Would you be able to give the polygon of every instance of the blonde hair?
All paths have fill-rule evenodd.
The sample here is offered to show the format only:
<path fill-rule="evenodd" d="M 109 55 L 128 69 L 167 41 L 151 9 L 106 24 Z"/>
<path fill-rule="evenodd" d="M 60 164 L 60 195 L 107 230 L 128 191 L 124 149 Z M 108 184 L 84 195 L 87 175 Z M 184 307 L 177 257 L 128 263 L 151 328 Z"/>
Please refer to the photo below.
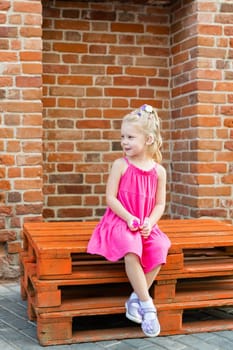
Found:
<path fill-rule="evenodd" d="M 142 131 L 146 136 L 152 136 L 152 144 L 148 145 L 148 149 L 152 157 L 159 163 L 162 161 L 162 155 L 160 149 L 162 145 L 162 139 L 160 129 L 160 119 L 157 114 L 156 110 L 150 105 L 144 104 L 144 105 L 128 114 L 124 117 L 122 123 L 126 122 L 129 123 L 133 123 L 137 125 Z"/>

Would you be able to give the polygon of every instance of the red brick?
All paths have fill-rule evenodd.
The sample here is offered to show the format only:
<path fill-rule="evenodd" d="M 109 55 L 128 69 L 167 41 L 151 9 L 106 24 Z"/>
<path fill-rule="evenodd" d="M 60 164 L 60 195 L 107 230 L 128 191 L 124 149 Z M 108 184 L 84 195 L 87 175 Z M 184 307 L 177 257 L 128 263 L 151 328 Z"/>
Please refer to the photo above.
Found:
<path fill-rule="evenodd" d="M 39 63 L 42 59 L 42 52 L 36 51 L 38 52 L 32 51 L 22 51 L 18 54 L 20 54 L 20 60 L 23 61 L 28 61 L 30 62 L 35 61 L 39 61 Z"/>
<path fill-rule="evenodd" d="M 222 33 L 223 29 L 221 25 L 217 25 L 205 24 L 199 24 L 197 30 L 198 28 L 198 32 L 202 35 L 209 35 L 218 36 L 222 35 Z"/>
<path fill-rule="evenodd" d="M 43 200 L 43 196 L 42 191 L 25 191 L 23 195 L 23 200 L 26 202 L 42 202 Z"/>
<path fill-rule="evenodd" d="M 42 85 L 42 81 L 41 77 L 34 77 L 18 76 L 20 77 L 16 77 L 16 86 L 23 87 L 41 87 Z"/>
<path fill-rule="evenodd" d="M 85 181 L 88 185 L 88 183 L 93 184 L 97 184 L 101 182 L 101 176 L 98 174 L 86 174 L 85 177 Z"/>
<path fill-rule="evenodd" d="M 210 80 L 210 79 L 217 80 L 221 80 L 222 78 L 222 72 L 217 70 L 210 70 L 204 69 L 206 70 L 199 70 L 197 74 L 197 77 L 201 79 L 205 79 Z"/>
<path fill-rule="evenodd" d="M 74 206 L 81 205 L 82 203 L 82 198 L 83 197 L 75 195 L 73 196 L 68 195 L 70 196 L 61 195 L 63 196 L 50 196 L 48 199 L 48 206 L 64 206 L 62 207 L 70 206 Z"/>
<path fill-rule="evenodd" d="M 107 33 L 99 35 L 100 34 L 96 33 L 90 32 L 92 33 L 84 33 L 83 36 L 83 41 L 85 42 L 89 42 L 106 43 L 117 43 L 117 38 L 116 34 L 109 34 Z"/>
<path fill-rule="evenodd" d="M 60 162 L 62 161 L 63 163 L 70 162 L 78 162 L 82 161 L 83 157 L 81 154 L 77 154 L 63 153 L 57 153 L 55 154 L 51 153 L 53 154 L 49 154 L 48 158 L 48 162 Z"/>
<path fill-rule="evenodd" d="M 25 39 L 24 40 L 24 46 L 26 50 L 26 51 L 35 50 L 41 50 L 42 48 L 42 42 L 41 38 L 36 38 L 30 39 L 32 38 L 27 38 Z"/>
<path fill-rule="evenodd" d="M 63 52 L 68 52 L 75 53 L 73 52 L 80 53 L 87 53 L 88 51 L 88 46 L 86 44 L 62 43 L 54 43 L 53 45 L 53 49 L 54 51 Z"/>
<path fill-rule="evenodd" d="M 169 33 L 169 26 L 163 25 L 147 25 L 146 30 L 149 34 L 150 33 L 157 35 L 166 35 L 166 37 Z"/>
<path fill-rule="evenodd" d="M 210 116 L 204 117 L 199 117 L 201 116 L 192 118 L 191 125 L 191 126 L 195 127 L 199 126 L 208 127 L 220 127 L 221 125 L 221 118 L 217 116 L 215 117 L 208 117 Z"/>
<path fill-rule="evenodd" d="M 18 128 L 17 131 L 17 138 L 24 139 L 34 139 L 41 138 L 42 136 L 42 132 L 41 128 L 37 127 L 24 127 L 22 128 Z"/>
<path fill-rule="evenodd" d="M 28 27 L 21 27 L 20 30 L 20 35 L 23 37 L 41 37 L 42 35 L 42 28 L 38 27 L 30 27 L 26 26 Z"/>
<path fill-rule="evenodd" d="M 13 37 L 13 38 L 17 36 L 17 27 L 9 27 L 5 26 L 7 27 L 0 27 L 0 36 L 1 38 L 5 37 L 8 38 Z"/>
<path fill-rule="evenodd" d="M 9 10 L 11 6 L 11 2 L 9 1 L 7 1 L 3 0 L 2 2 L 1 0 L 0 7 L 0 11 L 5 11 Z"/>
<path fill-rule="evenodd" d="M 128 103 L 127 99 L 121 98 L 116 98 L 112 99 L 112 107 L 115 108 L 113 107 L 120 108 L 128 108 L 129 106 L 128 107 Z M 148 96 L 151 94 L 147 93 L 146 96 Z M 142 95 L 141 97 L 143 97 Z M 141 90 L 140 91 L 141 93 Z"/>
<path fill-rule="evenodd" d="M 7 242 L 12 241 L 16 239 L 16 235 L 14 231 L 10 230 L 2 230 L 1 228 L 0 237 L 0 242 Z"/>
<path fill-rule="evenodd" d="M 218 59 L 216 58 L 224 59 L 226 54 L 226 51 L 224 49 L 210 48 L 200 48 L 199 51 L 200 56 L 204 57 L 213 58 Z"/>
<path fill-rule="evenodd" d="M 7 18 L 5 14 L 0 13 L 0 24 L 5 24 L 7 22 Z"/>
<path fill-rule="evenodd" d="M 65 65 L 56 64 L 47 64 L 49 65 L 44 64 L 43 67 L 43 72 L 46 73 L 63 74 L 69 73 L 69 67 Z M 51 63 L 51 61 L 49 62 Z"/>
<path fill-rule="evenodd" d="M 93 78 L 90 76 L 62 76 L 58 77 L 58 83 L 64 85 L 92 85 L 93 83 Z"/>
<path fill-rule="evenodd" d="M 24 154 L 22 155 L 17 155 L 16 158 L 16 163 L 18 166 L 22 166 L 22 165 L 26 166 L 33 165 L 33 166 L 42 164 L 42 156 L 41 154 L 37 155 L 30 155 Z"/>
<path fill-rule="evenodd" d="M 13 8 L 15 12 L 32 13 L 41 13 L 42 9 L 41 3 L 36 1 L 31 2 L 27 1 L 18 1 L 20 2 L 16 2 L 13 4 Z"/>
<path fill-rule="evenodd" d="M 22 249 L 22 245 L 20 241 L 15 241 L 13 242 L 8 242 L 8 246 L 7 244 L 8 249 L 8 253 L 11 254 L 19 253 Z"/>
<path fill-rule="evenodd" d="M 55 20 L 55 29 L 73 30 L 84 31 L 89 31 L 90 29 L 90 22 L 86 21 L 80 21 L 82 20 L 77 21 L 73 21 L 67 20 L 61 19 L 63 20 Z"/>
<path fill-rule="evenodd" d="M 43 40 L 62 40 L 63 36 L 63 32 L 61 31 L 55 30 L 57 31 L 46 30 L 44 27 L 43 34 Z M 80 35 L 79 33 L 75 33 L 77 37 L 79 35 Z"/>
<path fill-rule="evenodd" d="M 126 32 L 139 33 L 143 33 L 144 30 L 143 25 L 143 24 L 124 23 L 112 23 L 111 26 L 111 32 Z"/>
<path fill-rule="evenodd" d="M 84 95 L 84 89 L 80 87 L 66 87 L 68 86 L 62 87 L 57 86 L 55 87 L 51 87 L 50 90 L 50 95 L 53 96 L 72 96 L 79 97 Z"/>
<path fill-rule="evenodd" d="M 22 73 L 25 74 L 35 74 L 37 75 L 42 74 L 42 65 L 41 63 L 37 63 L 33 62 L 35 63 L 26 63 L 22 64 Z M 42 80 L 41 76 L 40 79 Z"/>
<path fill-rule="evenodd" d="M 223 161 L 227 162 L 228 163 L 233 162 L 233 152 L 225 152 L 221 151 L 223 152 L 217 152 L 216 155 L 216 161 L 222 162 Z"/>
<path fill-rule="evenodd" d="M 63 218 L 73 218 L 77 219 L 78 218 L 90 216 L 90 218 L 93 214 L 92 209 L 84 208 L 68 208 L 64 209 L 58 209 L 58 217 Z"/>
<path fill-rule="evenodd" d="M 106 129 L 110 128 L 110 122 L 106 120 L 97 120 L 91 119 L 93 120 L 83 120 L 77 121 L 76 127 L 79 129 Z"/>
<path fill-rule="evenodd" d="M 201 173 L 199 174 L 210 173 L 225 173 L 227 169 L 227 167 L 226 163 L 214 163 L 216 164 L 211 163 L 207 164 L 209 163 L 204 164 L 198 163 L 200 164 L 191 164 L 190 171 L 195 173 L 196 172 Z"/>
<path fill-rule="evenodd" d="M 42 204 L 26 204 L 22 205 L 16 205 L 16 214 L 19 215 L 37 214 L 40 214 L 42 211 Z"/>
<path fill-rule="evenodd" d="M 11 186 L 9 181 L 7 180 L 1 180 L 0 183 L 0 190 L 1 190 L 5 191 L 10 190 Z"/>
<path fill-rule="evenodd" d="M 0 129 L 0 138 L 4 138 L 5 139 L 9 138 L 13 138 L 13 135 L 14 133 L 12 128 L 4 128 Z"/>
<path fill-rule="evenodd" d="M 226 175 L 222 177 L 222 183 L 225 184 L 223 183 L 228 184 L 233 184 L 233 174 L 228 174 L 230 175 Z"/>
<path fill-rule="evenodd" d="M 142 55 L 142 49 L 141 47 L 129 46 L 126 47 L 114 45 L 115 46 L 110 46 L 109 51 L 110 54 L 113 55 L 133 55 L 137 56 L 138 55 Z"/>
<path fill-rule="evenodd" d="M 230 150 L 228 151 L 233 151 L 233 141 L 228 141 L 224 143 L 224 148 Z"/>
<path fill-rule="evenodd" d="M 222 146 L 222 141 L 208 140 L 200 140 L 198 141 L 197 142 L 197 148 L 199 149 L 210 150 L 214 150 L 218 151 L 221 150 Z"/>
<path fill-rule="evenodd" d="M 74 108 L 75 106 L 75 99 L 67 98 L 59 98 L 58 101 L 58 106 L 63 107 L 69 107 Z M 54 102 L 52 105 L 53 106 L 55 106 Z"/>
<path fill-rule="evenodd" d="M 13 155 L 1 154 L 0 155 L 0 164 L 7 165 L 5 166 L 10 166 L 14 165 L 14 162 L 15 160 Z"/>
<path fill-rule="evenodd" d="M 13 77 L 0 77 L 0 87 L 3 87 L 12 86 L 13 81 L 12 78 Z"/>
<path fill-rule="evenodd" d="M 29 90 L 24 90 L 22 94 L 23 98 L 23 100 L 40 100 L 42 97 L 42 89 L 27 89 Z"/>
<path fill-rule="evenodd" d="M 229 22 L 232 23 L 232 17 L 233 19 L 232 13 L 230 14 L 217 14 L 216 17 L 216 22 L 225 24 L 229 24 Z"/>
<path fill-rule="evenodd" d="M 108 65 L 113 65 L 115 61 L 115 55 L 83 55 L 81 58 L 81 63 L 84 64 L 91 64 L 95 65 L 99 64 Z"/>
<path fill-rule="evenodd" d="M 108 96 L 114 96 L 131 97 L 135 97 L 137 96 L 137 92 L 136 89 L 124 88 L 105 88 L 105 95 Z"/>
<path fill-rule="evenodd" d="M 34 126 L 42 126 L 42 115 L 40 114 L 24 114 L 23 125 Z"/>
<path fill-rule="evenodd" d="M 95 196 L 86 196 L 84 200 L 84 205 L 93 207 L 94 206 L 98 206 L 100 204 L 100 200 L 99 197 Z"/>
<path fill-rule="evenodd" d="M 225 104 L 226 102 L 226 98 L 225 94 L 215 93 L 205 93 L 201 92 L 203 93 L 198 94 L 198 101 L 202 103 L 210 103 Z"/>
<path fill-rule="evenodd" d="M 41 189 L 42 187 L 42 181 L 41 179 L 27 180 L 23 179 L 21 180 L 15 180 L 14 185 L 15 190 L 20 190 L 37 189 Z"/>
<path fill-rule="evenodd" d="M 42 106 L 41 102 L 28 102 L 24 101 L 20 102 L 14 102 L 12 101 L 8 103 L 6 107 L 6 111 L 11 112 L 41 112 L 42 110 Z"/>
<path fill-rule="evenodd" d="M 41 177 L 42 173 L 42 166 L 37 166 L 35 163 L 35 166 L 27 167 L 23 169 L 23 176 L 26 178 L 34 178 Z"/>
<path fill-rule="evenodd" d="M 127 74 L 137 76 L 144 76 L 146 77 L 151 76 L 155 76 L 157 72 L 157 70 L 156 68 L 152 68 L 130 67 L 126 67 L 125 72 Z"/>
<path fill-rule="evenodd" d="M 136 77 L 124 76 L 122 77 L 114 77 L 113 80 L 114 86 L 122 85 L 123 86 L 145 86 L 146 82 L 146 78 L 144 77 Z"/>
<path fill-rule="evenodd" d="M 205 47 L 214 47 L 215 45 L 215 38 L 213 37 L 207 37 L 201 36 L 203 37 L 198 37 L 197 39 L 198 45 Z"/>

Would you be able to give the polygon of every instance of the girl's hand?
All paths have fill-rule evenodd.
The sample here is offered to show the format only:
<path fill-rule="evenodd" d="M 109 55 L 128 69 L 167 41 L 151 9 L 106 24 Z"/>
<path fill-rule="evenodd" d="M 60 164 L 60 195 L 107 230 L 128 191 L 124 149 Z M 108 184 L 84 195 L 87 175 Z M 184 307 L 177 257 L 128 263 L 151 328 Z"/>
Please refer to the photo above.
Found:
<path fill-rule="evenodd" d="M 133 231 L 137 231 L 140 227 L 140 219 L 136 217 L 132 216 L 127 222 L 127 224 L 130 230 Z"/>
<path fill-rule="evenodd" d="M 140 228 L 140 232 L 142 236 L 146 238 L 150 235 L 152 228 L 152 226 L 149 218 L 147 216 L 144 220 L 143 224 Z"/>

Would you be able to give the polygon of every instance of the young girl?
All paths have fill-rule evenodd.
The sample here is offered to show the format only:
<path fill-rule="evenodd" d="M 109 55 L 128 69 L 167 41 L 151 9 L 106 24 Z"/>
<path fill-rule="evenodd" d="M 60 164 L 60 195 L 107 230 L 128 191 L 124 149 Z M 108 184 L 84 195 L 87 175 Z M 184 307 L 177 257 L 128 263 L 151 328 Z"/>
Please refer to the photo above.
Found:
<path fill-rule="evenodd" d="M 160 132 L 160 123 L 156 111 L 149 105 L 144 105 L 124 117 L 121 128 L 121 144 L 125 156 L 114 162 L 108 179 L 106 191 L 107 210 L 95 229 L 88 245 L 88 253 L 101 255 L 112 262 L 124 258 L 126 274 L 132 287 L 133 291 L 125 305 L 127 318 L 137 323 L 141 323 L 142 330 L 146 336 L 153 337 L 160 333 L 160 327 L 155 307 L 148 291 L 161 267 L 165 263 L 170 244 L 170 240 L 158 227 L 157 223 L 165 210 L 166 184 L 166 171 L 159 163 L 161 159 L 160 149 L 162 142 Z"/>

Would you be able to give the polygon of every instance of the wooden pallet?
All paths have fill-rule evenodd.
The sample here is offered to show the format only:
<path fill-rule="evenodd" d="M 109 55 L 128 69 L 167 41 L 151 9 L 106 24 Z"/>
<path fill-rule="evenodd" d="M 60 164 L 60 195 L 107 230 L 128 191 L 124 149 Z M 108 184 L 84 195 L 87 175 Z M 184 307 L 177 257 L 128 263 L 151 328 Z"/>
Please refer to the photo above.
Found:
<path fill-rule="evenodd" d="M 101 296 L 100 291 L 96 291 L 95 297 L 90 297 L 89 302 L 85 296 L 79 298 L 69 295 L 67 299 L 64 299 L 62 310 L 59 308 L 48 308 L 44 311 L 35 307 L 34 311 L 38 326 L 38 337 L 42 345 L 60 344 L 111 339 L 120 339 L 126 336 L 130 338 L 146 336 L 141 332 L 140 327 L 135 328 L 134 324 L 129 322 L 125 322 L 124 309 L 124 303 L 126 296 L 122 293 L 105 297 Z M 204 288 L 202 283 L 187 287 L 179 291 L 175 302 L 162 304 L 157 303 L 158 314 L 162 330 L 161 335 L 180 334 L 208 331 L 223 329 L 233 329 L 233 319 L 212 320 L 189 322 L 183 322 L 183 314 L 185 310 L 208 309 L 211 307 L 218 307 L 233 304 L 232 289 L 233 285 L 233 281 L 222 281 L 213 281 L 213 284 Z M 112 323 L 116 315 L 121 318 L 121 323 L 125 325 L 125 329 L 121 328 L 119 329 L 110 324 L 109 329 L 98 329 L 96 324 L 94 329 L 85 329 L 78 331 L 82 325 L 83 319 L 88 318 L 92 321 L 92 317 L 96 319 L 97 324 L 103 322 L 103 316 L 112 315 Z M 64 330 L 60 331 L 61 323 Z M 209 291 L 213 286 L 214 292 Z M 76 321 L 77 327 L 73 326 Z M 223 297 L 219 298 L 220 294 Z"/>
<path fill-rule="evenodd" d="M 73 279 L 63 279 L 65 278 L 46 280 L 38 279 L 36 275 L 36 263 L 24 263 L 25 268 L 25 272 L 22 276 L 21 282 L 23 291 L 34 296 L 35 304 L 38 307 L 57 306 L 61 305 L 62 291 L 65 287 L 69 287 L 95 285 L 109 284 L 113 283 L 117 284 L 126 283 L 128 280 L 125 274 L 124 268 L 122 264 L 110 264 L 106 266 L 100 265 L 98 271 L 97 269 L 94 278 L 93 275 L 93 271 L 89 271 L 89 265 L 86 266 L 80 271 L 73 275 Z M 181 274 L 180 273 L 176 274 L 174 273 L 170 280 L 168 279 L 162 279 L 162 277 L 156 281 L 156 286 L 151 292 L 157 302 L 160 301 L 170 301 L 175 298 L 178 281 L 182 278 L 193 278 L 191 279 L 215 276 L 232 276 L 233 266 L 233 260 L 231 257 L 231 269 L 227 263 L 220 273 L 219 263 L 214 265 L 214 261 L 211 260 L 208 265 L 204 263 L 204 267 L 200 272 L 200 269 L 196 271 L 192 267 L 192 272 Z"/>
<path fill-rule="evenodd" d="M 130 292 L 130 287 L 125 274 L 123 260 L 113 264 L 98 256 L 86 254 L 87 243 L 97 222 L 60 222 L 58 223 L 25 223 L 23 233 L 23 250 L 20 255 L 21 265 L 21 296 L 28 301 L 28 319 L 37 321 L 38 338 L 41 345 L 65 344 L 79 342 L 136 337 L 144 336 L 139 327 L 129 323 L 125 324 L 124 303 Z M 233 329 L 233 320 L 224 319 L 220 322 L 216 320 L 209 320 L 192 323 L 184 321 L 183 317 L 185 310 L 233 305 L 233 226 L 214 220 L 189 220 L 161 220 L 159 226 L 169 237 L 172 243 L 167 260 L 151 289 L 151 294 L 157 306 L 162 330 L 161 334 L 177 334 L 224 329 Z M 97 325 L 101 322 L 100 317 L 106 317 L 113 314 L 120 319 L 118 327 L 112 327 L 106 331 L 93 325 L 94 329 L 80 328 L 80 322 L 86 318 L 99 318 Z M 77 331 L 74 324 L 78 324 Z"/>
<path fill-rule="evenodd" d="M 23 230 L 24 254 L 27 253 L 27 259 L 36 262 L 37 270 L 37 277 L 41 279 L 52 279 L 54 275 L 56 279 L 66 275 L 66 278 L 73 278 L 72 275 L 79 267 L 87 257 L 86 252 L 88 242 L 91 234 L 97 222 L 79 223 L 81 222 L 73 223 L 60 222 L 62 223 L 26 223 Z M 233 253 L 233 247 L 232 226 L 216 221 L 197 219 L 199 220 L 161 220 L 159 224 L 161 230 L 167 233 L 172 243 L 169 253 L 167 262 L 161 270 L 160 274 L 166 274 L 166 271 L 171 270 L 172 275 L 174 270 L 179 271 L 183 274 L 185 251 L 202 249 L 218 251 L 217 254 Z M 89 254 L 88 259 L 93 264 L 102 259 L 93 256 L 92 258 Z"/>

